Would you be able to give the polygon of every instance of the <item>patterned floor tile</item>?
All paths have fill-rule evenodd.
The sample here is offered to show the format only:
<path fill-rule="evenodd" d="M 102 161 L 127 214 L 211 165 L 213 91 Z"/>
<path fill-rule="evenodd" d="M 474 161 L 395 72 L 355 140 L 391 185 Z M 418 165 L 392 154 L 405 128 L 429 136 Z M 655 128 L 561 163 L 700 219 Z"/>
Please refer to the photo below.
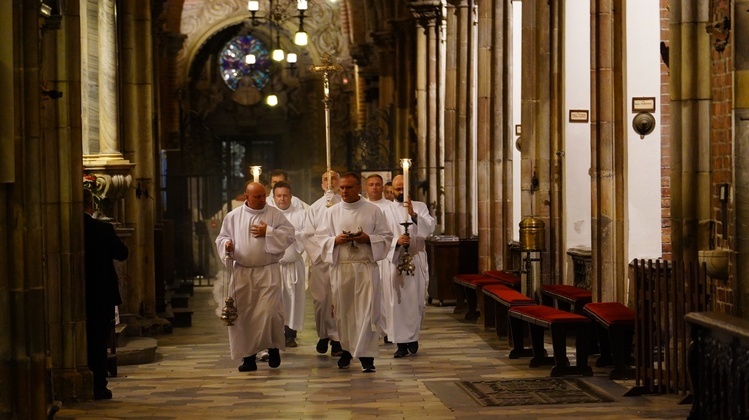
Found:
<path fill-rule="evenodd" d="M 685 418 L 690 407 L 677 405 L 678 398 L 673 396 L 620 397 L 632 385 L 632 381 L 608 381 L 605 369 L 594 369 L 595 377 L 588 379 L 616 398 L 616 402 L 565 406 L 481 407 L 454 384 L 459 381 L 469 381 L 547 377 L 550 368 L 528 368 L 528 359 L 509 360 L 506 340 L 499 341 L 493 331 L 484 330 L 483 326 L 462 320 L 450 307 L 428 306 L 418 355 L 393 360 L 394 344 L 380 344 L 380 356 L 375 361 L 377 372 L 364 374 L 356 363 L 348 370 L 336 369 L 337 358 L 315 353 L 316 341 L 311 304 L 309 300 L 305 329 L 299 332 L 298 347 L 282 351 L 282 363 L 279 369 L 271 369 L 263 362 L 258 363 L 258 372 L 238 373 L 239 362 L 229 359 L 226 329 L 215 315 L 210 288 L 198 288 L 190 302 L 194 312 L 192 328 L 183 329 L 175 328 L 172 334 L 158 338 L 157 361 L 149 364 L 119 367 L 119 377 L 109 380 L 114 400 L 66 404 L 58 414 L 57 419 L 124 419 L 128 418 L 185 419 L 245 418 L 262 419 L 381 419 L 416 418 L 443 419 L 508 418 L 512 419 L 573 418 L 617 419 L 622 418 Z"/>

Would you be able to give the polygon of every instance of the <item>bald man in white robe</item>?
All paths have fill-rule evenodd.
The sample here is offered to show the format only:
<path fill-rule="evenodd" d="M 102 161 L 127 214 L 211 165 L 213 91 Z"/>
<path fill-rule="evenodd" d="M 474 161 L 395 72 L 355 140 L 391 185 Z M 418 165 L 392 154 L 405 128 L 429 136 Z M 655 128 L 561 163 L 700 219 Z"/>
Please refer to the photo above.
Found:
<path fill-rule="evenodd" d="M 336 322 L 341 345 L 344 352 L 338 362 L 338 367 L 342 369 L 350 367 L 351 358 L 358 357 L 361 363 L 363 372 L 375 372 L 374 359 L 378 355 L 381 309 L 381 286 L 377 261 L 387 257 L 393 237 L 382 212 L 378 208 L 361 197 L 361 179 L 357 174 L 347 173 L 341 177 L 340 187 L 342 202 L 325 210 L 316 232 L 316 237 L 320 245 L 322 259 L 331 265 L 331 280 L 333 311 L 333 317 Z"/>
<path fill-rule="evenodd" d="M 246 202 L 226 215 L 216 242 L 219 254 L 223 257 L 228 253 L 232 258 L 233 274 L 228 293 L 236 302 L 238 318 L 233 326 L 228 327 L 231 356 L 233 360 L 243 359 L 243 363 L 238 369 L 243 372 L 257 370 L 255 356 L 260 350 L 269 349 L 269 366 L 273 368 L 280 366 L 280 351 L 285 349 L 282 279 L 279 263 L 287 248 L 295 243 L 295 227 L 284 217 L 280 210 L 266 205 L 266 191 L 262 184 L 250 182 L 245 187 Z"/>

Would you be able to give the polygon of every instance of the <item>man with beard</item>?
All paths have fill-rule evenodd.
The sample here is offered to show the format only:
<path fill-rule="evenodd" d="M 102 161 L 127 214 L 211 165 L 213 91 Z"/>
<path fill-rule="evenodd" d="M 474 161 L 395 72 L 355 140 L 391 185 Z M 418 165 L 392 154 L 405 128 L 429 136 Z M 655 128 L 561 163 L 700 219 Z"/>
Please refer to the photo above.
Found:
<path fill-rule="evenodd" d="M 391 289 L 384 294 L 391 296 L 385 307 L 386 318 L 391 321 L 386 324 L 386 333 L 388 338 L 398 345 L 393 357 L 401 358 L 418 351 L 419 332 L 425 311 L 429 278 L 428 262 L 425 247 L 425 239 L 434 231 L 435 223 L 426 204 L 403 196 L 404 186 L 403 176 L 399 175 L 392 180 L 396 196 L 395 211 L 385 212 L 392 231 L 400 232 L 392 259 Z M 401 274 L 396 268 L 400 258 L 406 252 L 412 255 L 415 268 L 413 275 Z M 404 227 L 399 224 L 407 221 L 411 223 L 408 237 L 404 233 Z"/>

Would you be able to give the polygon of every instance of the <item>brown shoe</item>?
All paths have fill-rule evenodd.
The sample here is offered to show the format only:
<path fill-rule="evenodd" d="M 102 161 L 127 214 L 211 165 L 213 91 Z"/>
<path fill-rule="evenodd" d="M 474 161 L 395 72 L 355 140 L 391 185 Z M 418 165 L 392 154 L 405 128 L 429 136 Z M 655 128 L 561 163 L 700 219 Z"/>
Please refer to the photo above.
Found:
<path fill-rule="evenodd" d="M 286 347 L 297 347 L 298 345 L 294 338 L 291 338 L 286 340 Z"/>

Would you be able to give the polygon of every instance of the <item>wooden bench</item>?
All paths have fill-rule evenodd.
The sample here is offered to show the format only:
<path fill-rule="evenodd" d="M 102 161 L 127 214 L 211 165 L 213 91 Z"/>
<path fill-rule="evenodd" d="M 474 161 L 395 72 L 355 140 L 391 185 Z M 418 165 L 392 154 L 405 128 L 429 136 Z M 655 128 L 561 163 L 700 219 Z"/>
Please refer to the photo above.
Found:
<path fill-rule="evenodd" d="M 477 320 L 483 312 L 483 295 L 481 291 L 484 286 L 491 285 L 498 285 L 502 283 L 498 280 L 487 277 L 481 274 L 458 274 L 453 279 L 455 285 L 456 305 L 455 313 L 458 313 L 462 308 L 463 299 L 465 302 L 467 311 L 465 317 L 466 320 Z"/>
<path fill-rule="evenodd" d="M 493 270 L 487 270 L 482 273 L 486 276 L 498 280 L 506 286 L 519 292 L 521 291 L 521 277 L 516 273 L 511 272 L 507 271 Z"/>
<path fill-rule="evenodd" d="M 600 356 L 596 362 L 596 367 L 615 365 L 609 375 L 609 379 L 634 379 L 634 370 L 630 367 L 635 323 L 635 312 L 621 303 L 615 302 L 603 302 L 601 303 L 589 303 L 584 306 L 583 313 L 595 322 L 600 350 Z"/>
<path fill-rule="evenodd" d="M 581 315 L 585 304 L 592 302 L 592 295 L 591 291 L 569 285 L 541 285 L 541 292 L 542 302 L 544 305 Z"/>
<path fill-rule="evenodd" d="M 483 287 L 485 313 L 484 318 L 484 326 L 487 328 L 495 327 L 498 338 L 506 337 L 511 338 L 508 332 L 508 313 L 509 309 L 515 306 L 528 305 L 533 305 L 538 304 L 532 299 L 527 297 L 521 293 L 504 285 L 488 285 Z"/>
<path fill-rule="evenodd" d="M 510 354 L 510 359 L 519 357 L 527 352 L 523 342 L 523 324 L 527 324 L 530 330 L 533 354 L 529 367 L 535 367 L 552 364 L 554 365 L 550 373 L 552 377 L 570 375 L 592 376 L 593 372 L 588 363 L 589 341 L 591 322 L 587 317 L 543 305 L 524 305 L 512 307 L 509 311 L 511 331 L 513 338 L 513 348 Z M 569 366 L 569 360 L 566 354 L 567 333 L 574 330 L 576 339 L 576 366 Z M 544 347 L 544 332 L 547 328 L 551 333 L 554 358 L 547 357 Z"/>

